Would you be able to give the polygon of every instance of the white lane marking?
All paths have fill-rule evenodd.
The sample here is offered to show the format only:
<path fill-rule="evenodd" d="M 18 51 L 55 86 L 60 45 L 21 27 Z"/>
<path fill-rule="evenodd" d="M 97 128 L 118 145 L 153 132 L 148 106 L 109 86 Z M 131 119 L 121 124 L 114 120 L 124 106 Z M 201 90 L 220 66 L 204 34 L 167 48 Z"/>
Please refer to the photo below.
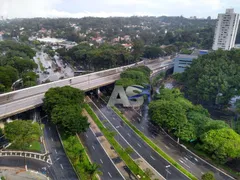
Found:
<path fill-rule="evenodd" d="M 165 171 L 169 174 L 172 174 L 167 170 Z"/>
<path fill-rule="evenodd" d="M 57 155 L 57 150 L 55 148 L 55 152 Z"/>
<path fill-rule="evenodd" d="M 132 136 L 128 133 L 126 134 L 130 137 Z"/>
<path fill-rule="evenodd" d="M 187 162 L 184 158 L 180 158 L 183 162 Z"/>
<path fill-rule="evenodd" d="M 61 163 L 60 165 L 62 169 L 64 169 Z"/>
<path fill-rule="evenodd" d="M 201 174 L 204 174 L 202 171 Z"/>
<path fill-rule="evenodd" d="M 116 126 L 117 130 L 120 126 Z"/>
<path fill-rule="evenodd" d="M 165 145 L 166 148 L 169 149 L 171 149 L 169 147 Z"/>
<path fill-rule="evenodd" d="M 171 145 L 173 148 L 174 146 L 174 145 L 170 143 L 168 144 Z"/>
<path fill-rule="evenodd" d="M 129 143 L 122 135 L 122 134 L 119 133 L 118 129 L 115 128 L 115 127 L 111 122 L 103 113 L 91 99 L 91 103 L 94 105 L 104 118 L 106 118 L 106 119 L 109 123 L 121 137 L 137 154 L 138 155 L 150 166 L 153 168 L 156 173 L 164 179 L 162 175 L 157 171 L 139 154 Z M 124 176 L 120 173 L 119 169 L 118 171 L 121 175 L 122 177 Z M 112 108 L 111 110 L 113 111 Z M 112 161 L 111 158 L 110 160 Z M 114 162 L 113 164 L 115 165 Z"/>
<path fill-rule="evenodd" d="M 156 159 L 152 156 L 149 156 L 154 160 Z"/>
<path fill-rule="evenodd" d="M 112 176 L 108 171 L 108 175 L 112 178 Z"/>
<path fill-rule="evenodd" d="M 50 139 L 53 141 L 53 138 Z"/>
<path fill-rule="evenodd" d="M 100 158 L 100 162 L 103 164 L 102 158 L 101 160 Z"/>
<path fill-rule="evenodd" d="M 49 132 L 51 130 L 49 126 Z"/>
<path fill-rule="evenodd" d="M 88 138 L 88 136 L 89 135 L 85 134 L 86 138 Z"/>
<path fill-rule="evenodd" d="M 178 160 L 187 167 L 190 168 L 190 166 L 189 166 L 181 160 Z"/>
<path fill-rule="evenodd" d="M 153 138 L 155 139 L 156 138 L 153 134 L 152 137 Z"/>
<path fill-rule="evenodd" d="M 104 151 L 106 155 L 107 155 L 109 159 L 117 170 L 124 180 L 125 180 L 124 176 L 122 174 L 116 166 L 112 160 L 109 156 L 101 143 L 98 138 L 96 138 L 98 142 Z M 89 128 L 93 134 L 94 134 L 94 133 L 91 127 L 89 127 Z"/>
<path fill-rule="evenodd" d="M 137 143 L 137 144 L 141 149 L 141 145 Z"/>
<path fill-rule="evenodd" d="M 95 148 L 92 144 L 92 147 L 95 151 Z"/>
<path fill-rule="evenodd" d="M 196 159 L 194 160 L 198 162 L 198 159 L 197 158 L 193 158 Z"/>
<path fill-rule="evenodd" d="M 142 126 L 141 127 L 144 131 L 145 128 Z"/>

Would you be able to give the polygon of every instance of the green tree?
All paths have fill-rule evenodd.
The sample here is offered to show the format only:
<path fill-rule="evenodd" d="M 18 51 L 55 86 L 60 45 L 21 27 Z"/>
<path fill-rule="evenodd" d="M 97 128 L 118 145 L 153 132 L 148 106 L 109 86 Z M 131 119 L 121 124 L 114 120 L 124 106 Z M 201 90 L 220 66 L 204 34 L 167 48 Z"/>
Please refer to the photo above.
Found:
<path fill-rule="evenodd" d="M 74 105 L 68 104 L 70 105 L 64 105 L 57 106 L 52 110 L 51 115 L 51 121 L 62 129 L 63 129 L 66 134 L 70 135 L 74 135 L 77 133 L 85 132 L 89 125 L 88 121 L 86 117 L 81 115 L 82 113 L 82 108 L 77 104 L 72 104 Z"/>
<path fill-rule="evenodd" d="M 157 100 L 158 101 L 151 102 L 149 105 L 149 113 L 152 120 L 160 126 L 164 127 L 170 130 L 178 131 L 180 132 L 183 126 L 187 121 L 186 112 L 184 108 L 178 103 L 175 101 Z"/>
<path fill-rule="evenodd" d="M 103 174 L 101 173 L 103 172 L 99 171 L 100 165 L 99 165 L 95 163 L 91 164 L 88 165 L 86 170 L 89 176 L 89 179 L 92 180 L 94 179 L 92 178 L 94 178 L 96 174 Z"/>
<path fill-rule="evenodd" d="M 132 53 L 135 61 L 139 61 L 139 58 L 143 55 L 144 49 L 144 43 L 140 40 L 134 40 L 133 42 L 133 46 L 132 49 L 133 47 L 133 52 Z"/>
<path fill-rule="evenodd" d="M 203 174 L 201 178 L 203 180 L 215 180 L 215 178 L 213 172 L 208 172 L 204 174 Z"/>
<path fill-rule="evenodd" d="M 10 66 L 0 66 L 0 84 L 2 84 L 2 89 L 3 91 L 0 92 L 6 91 L 9 91 L 12 85 L 18 78 L 18 73 L 16 69 Z"/>
<path fill-rule="evenodd" d="M 83 104 L 84 100 L 84 93 L 80 90 L 69 86 L 66 86 L 62 87 L 58 87 L 49 89 L 45 94 L 43 101 L 43 107 L 49 116 L 51 116 L 51 111 L 52 111 L 54 107 L 59 106 L 57 105 L 62 106 L 72 104 L 76 104 L 80 105 Z"/>
<path fill-rule="evenodd" d="M 40 127 L 38 123 L 33 123 L 32 121 L 28 120 L 16 120 L 12 122 L 6 124 L 4 128 L 4 133 L 7 139 L 14 144 L 14 146 L 18 148 L 23 150 L 28 147 L 29 147 L 32 142 L 36 140 L 39 140 L 39 137 L 42 133 L 40 129 Z"/>
<path fill-rule="evenodd" d="M 202 135 L 200 139 L 202 144 L 200 147 L 205 151 L 210 154 L 213 158 L 223 164 L 229 160 L 229 159 L 236 158 L 240 157 L 240 135 L 236 133 L 236 132 L 229 128 L 223 128 L 215 130 L 211 130 Z"/>

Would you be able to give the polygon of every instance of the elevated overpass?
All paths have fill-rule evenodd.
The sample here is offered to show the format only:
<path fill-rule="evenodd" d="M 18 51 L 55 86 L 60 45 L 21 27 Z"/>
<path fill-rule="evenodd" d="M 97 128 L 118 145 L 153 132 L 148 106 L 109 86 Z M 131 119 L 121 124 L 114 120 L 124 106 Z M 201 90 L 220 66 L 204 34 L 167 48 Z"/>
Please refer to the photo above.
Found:
<path fill-rule="evenodd" d="M 129 65 L 102 71 L 92 73 L 80 76 L 57 81 L 32 87 L 19 90 L 3 94 L 0 95 L 0 119 L 2 119 L 28 110 L 33 109 L 39 106 L 43 103 L 42 99 L 43 99 L 45 93 L 51 88 L 57 87 L 70 86 L 80 89 L 84 91 L 88 91 L 103 86 L 113 83 L 120 78 L 120 74 L 125 70 L 131 67 L 142 65 L 144 65 L 144 60 L 135 64 Z M 161 69 L 164 67 L 160 61 L 158 61 L 148 67 L 151 69 Z"/>

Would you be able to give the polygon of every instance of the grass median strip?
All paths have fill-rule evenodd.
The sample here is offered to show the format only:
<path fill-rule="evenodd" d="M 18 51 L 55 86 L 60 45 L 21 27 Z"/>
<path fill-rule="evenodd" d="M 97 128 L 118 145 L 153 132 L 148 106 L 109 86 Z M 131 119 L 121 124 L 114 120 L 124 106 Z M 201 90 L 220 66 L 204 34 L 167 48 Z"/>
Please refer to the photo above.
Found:
<path fill-rule="evenodd" d="M 85 108 L 88 113 L 92 118 L 95 122 L 103 134 L 110 143 L 114 148 L 117 153 L 118 153 L 120 157 L 125 163 L 132 172 L 133 174 L 137 176 L 137 175 L 141 176 L 141 179 L 151 180 L 150 179 L 145 173 L 137 164 L 129 155 L 126 149 L 123 149 L 114 138 L 114 133 L 105 128 L 102 123 L 92 109 L 88 104 L 85 104 Z"/>
<path fill-rule="evenodd" d="M 82 144 L 79 140 L 77 136 L 78 135 L 72 136 L 67 136 L 63 134 L 65 133 L 60 132 L 60 133 L 65 151 L 67 155 L 79 178 L 80 179 L 85 180 L 89 180 L 90 178 L 94 180 L 95 180 L 99 179 L 96 176 L 96 175 L 91 176 L 88 171 L 89 168 L 92 164 L 88 157 L 83 145 Z"/>
<path fill-rule="evenodd" d="M 138 134 L 141 139 L 142 139 L 151 147 L 157 152 L 158 152 L 158 154 L 164 158 L 169 162 L 176 168 L 184 174 L 189 178 L 193 180 L 197 180 L 197 178 L 185 169 L 163 151 L 154 143 L 139 130 L 119 111 L 116 107 L 112 107 L 112 108 L 116 114 L 117 113 L 126 124 L 131 127 L 136 134 Z"/>

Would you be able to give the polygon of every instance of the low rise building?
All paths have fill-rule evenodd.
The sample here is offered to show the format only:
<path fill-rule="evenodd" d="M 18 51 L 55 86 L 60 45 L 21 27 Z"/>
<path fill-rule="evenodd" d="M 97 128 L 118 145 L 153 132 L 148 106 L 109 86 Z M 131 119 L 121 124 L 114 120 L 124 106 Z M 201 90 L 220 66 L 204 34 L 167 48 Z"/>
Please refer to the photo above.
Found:
<path fill-rule="evenodd" d="M 190 65 L 194 59 L 196 59 L 200 56 L 208 54 L 210 52 L 207 50 L 201 50 L 195 49 L 191 55 L 183 54 L 179 54 L 174 60 L 174 73 L 181 73 L 185 71 L 186 67 L 190 66 Z"/>

